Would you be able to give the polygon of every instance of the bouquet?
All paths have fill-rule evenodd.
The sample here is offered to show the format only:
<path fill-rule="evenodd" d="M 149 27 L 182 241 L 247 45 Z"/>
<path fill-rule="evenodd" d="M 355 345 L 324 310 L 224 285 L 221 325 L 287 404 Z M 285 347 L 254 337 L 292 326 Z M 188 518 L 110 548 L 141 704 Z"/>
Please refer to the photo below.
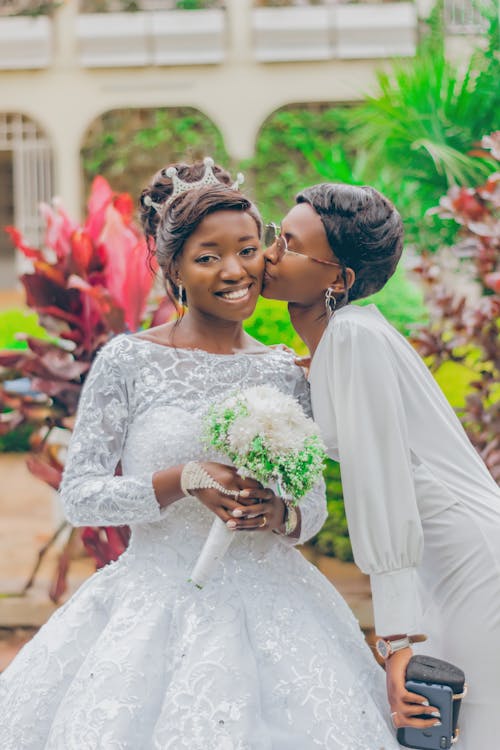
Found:
<path fill-rule="evenodd" d="M 296 399 L 280 391 L 274 386 L 263 385 L 248 388 L 215 404 L 208 410 L 203 427 L 203 441 L 207 448 L 214 448 L 229 459 L 242 477 L 252 477 L 265 486 L 275 483 L 279 496 L 287 496 L 295 506 L 321 477 L 324 467 L 325 449 L 315 424 L 305 413 Z M 230 531 L 218 516 L 213 522 L 210 532 L 189 580 L 200 588 L 206 583 L 218 561 L 222 558 L 234 538 L 234 532 Z"/>

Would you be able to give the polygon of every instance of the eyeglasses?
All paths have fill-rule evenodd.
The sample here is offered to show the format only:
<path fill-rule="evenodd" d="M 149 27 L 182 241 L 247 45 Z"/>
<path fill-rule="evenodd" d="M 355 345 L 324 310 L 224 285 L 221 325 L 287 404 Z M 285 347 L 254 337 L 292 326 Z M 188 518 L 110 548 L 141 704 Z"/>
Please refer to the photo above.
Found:
<path fill-rule="evenodd" d="M 286 238 L 282 235 L 281 231 L 275 223 L 271 222 L 265 226 L 264 230 L 263 239 L 265 247 L 269 247 L 275 244 L 277 256 L 277 262 L 281 261 L 285 254 L 302 257 L 324 265 L 335 266 L 342 268 L 341 264 L 335 262 L 317 258 L 307 255 L 289 250 Z"/>

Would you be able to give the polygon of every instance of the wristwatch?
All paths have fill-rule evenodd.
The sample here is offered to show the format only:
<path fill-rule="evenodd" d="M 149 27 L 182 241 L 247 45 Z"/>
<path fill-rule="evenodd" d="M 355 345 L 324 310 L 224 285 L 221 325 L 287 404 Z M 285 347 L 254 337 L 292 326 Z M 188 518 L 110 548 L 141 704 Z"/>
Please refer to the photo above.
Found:
<path fill-rule="evenodd" d="M 380 657 L 384 660 L 386 660 L 393 654 L 398 651 L 411 646 L 411 639 L 406 635 L 405 637 L 392 640 L 386 640 L 382 638 L 377 639 L 375 645 L 375 649 Z"/>

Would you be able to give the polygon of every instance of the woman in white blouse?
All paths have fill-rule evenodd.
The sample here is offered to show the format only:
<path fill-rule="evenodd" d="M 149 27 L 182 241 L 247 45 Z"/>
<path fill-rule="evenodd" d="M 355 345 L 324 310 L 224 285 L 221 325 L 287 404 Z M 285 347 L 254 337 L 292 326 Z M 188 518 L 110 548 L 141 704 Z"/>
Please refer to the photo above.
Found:
<path fill-rule="evenodd" d="M 388 694 L 395 726 L 417 726 L 412 696 L 404 687 L 405 670 L 412 653 L 412 645 L 424 633 L 428 641 L 418 650 L 455 663 L 465 670 L 469 691 L 461 716 L 461 750 L 498 750 L 497 714 L 500 704 L 500 491 L 465 434 L 461 424 L 427 368 L 410 344 L 387 322 L 374 305 L 363 307 L 349 304 L 379 290 L 393 274 L 402 252 L 403 232 L 400 216 L 388 200 L 372 188 L 323 183 L 306 189 L 296 197 L 297 204 L 283 219 L 281 231 L 268 249 L 264 293 L 266 297 L 288 301 L 291 321 L 311 353 L 310 381 L 314 417 L 321 426 L 330 456 L 340 462 L 347 518 L 355 559 L 360 568 L 371 576 L 376 632 L 383 640 L 378 647 L 386 656 Z"/>

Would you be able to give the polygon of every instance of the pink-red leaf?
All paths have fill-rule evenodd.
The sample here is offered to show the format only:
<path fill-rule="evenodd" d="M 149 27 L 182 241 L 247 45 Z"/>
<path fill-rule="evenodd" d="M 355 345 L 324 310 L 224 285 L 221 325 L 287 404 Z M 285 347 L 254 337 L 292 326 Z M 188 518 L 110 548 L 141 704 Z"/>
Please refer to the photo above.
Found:
<path fill-rule="evenodd" d="M 41 259 L 43 256 L 41 250 L 28 246 L 24 241 L 21 233 L 14 226 L 6 226 L 4 228 L 7 234 L 9 235 L 14 246 L 29 259 Z"/>
<path fill-rule="evenodd" d="M 66 259 L 70 252 L 71 248 L 70 238 L 76 228 L 76 223 L 72 221 L 63 208 L 59 201 L 55 199 L 53 207 L 43 202 L 40 206 L 40 212 L 45 221 L 46 229 L 44 242 L 46 247 L 51 248 L 56 254 L 58 263 L 61 264 Z"/>
<path fill-rule="evenodd" d="M 106 210 L 113 198 L 113 192 L 108 182 L 101 176 L 96 176 L 93 181 L 87 206 L 88 208 L 88 216 L 85 225 L 85 229 L 93 242 L 97 243 L 99 237 L 102 231 L 104 224 Z"/>
<path fill-rule="evenodd" d="M 89 233 L 82 229 L 78 229 L 71 235 L 71 255 L 73 270 L 83 276 L 85 276 L 91 262 L 94 252 L 94 247 Z"/>
<path fill-rule="evenodd" d="M 107 254 L 107 263 L 105 271 L 106 285 L 116 303 L 124 310 L 125 320 L 128 329 L 132 331 L 137 330 L 141 321 L 154 278 L 146 263 L 147 251 L 145 240 L 141 237 L 130 227 L 126 226 L 121 215 L 111 204 L 106 210 L 106 221 L 100 239 L 101 244 L 105 246 Z"/>
<path fill-rule="evenodd" d="M 500 271 L 498 271 L 493 273 L 487 274 L 484 278 L 485 283 L 487 287 L 491 289 L 495 292 L 500 294 Z"/>
<path fill-rule="evenodd" d="M 120 194 L 116 195 L 113 201 L 114 208 L 118 211 L 127 225 L 131 223 L 134 214 L 135 206 L 131 196 L 125 192 Z"/>

